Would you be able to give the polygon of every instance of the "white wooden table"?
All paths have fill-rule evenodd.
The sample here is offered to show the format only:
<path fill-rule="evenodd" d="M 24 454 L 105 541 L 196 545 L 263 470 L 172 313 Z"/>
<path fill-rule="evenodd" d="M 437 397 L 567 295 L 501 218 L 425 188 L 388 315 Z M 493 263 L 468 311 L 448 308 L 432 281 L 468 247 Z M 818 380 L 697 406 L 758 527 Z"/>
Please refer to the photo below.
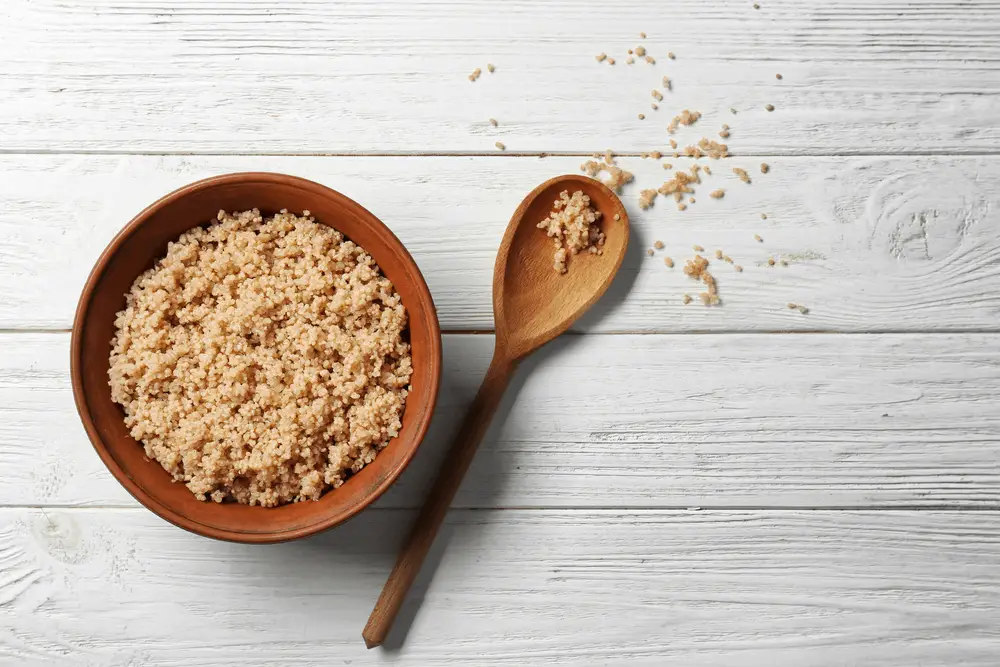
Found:
<path fill-rule="evenodd" d="M 757 0 L 637 0 L 633 2 L 368 0 L 2 0 L 0 54 L 0 665 L 171 665 L 708 665 L 1000 665 L 1000 5 L 994 0 Z M 240 170 L 271 170 L 309 177 L 345 192 L 379 215 L 414 253 L 434 293 L 445 334 L 445 369 L 439 414 L 418 459 L 378 505 L 341 528 L 304 542 L 265 548 L 225 544 L 186 534 L 142 509 L 118 486 L 93 453 L 73 408 L 68 375 L 68 328 L 82 281 L 102 247 L 133 214 L 162 193 L 203 176 Z M 457 499 L 433 561 L 388 650 L 366 651 L 359 634 L 450 433 L 485 369 L 491 342 L 490 278 L 494 251 L 513 208 L 534 185 L 609 147 L 638 180 L 622 194 L 633 220 L 634 245 L 613 291 L 582 324 L 524 366 Z M 732 125 L 730 164 L 711 162 L 728 195 L 678 211 L 667 202 L 641 212 L 638 189 L 658 186 L 667 172 L 639 152 L 666 149 L 668 118 L 685 107 L 705 115 L 677 136 L 687 143 Z M 723 307 L 683 306 L 680 295 L 698 288 L 644 252 L 657 238 L 680 264 L 694 244 L 723 249 L 746 267 L 744 274 L 717 271 Z M 624 63 L 641 30 L 656 65 Z M 650 91 L 666 73 L 675 83 L 657 112 L 650 109 Z M 754 184 L 737 183 L 730 166 L 747 167 Z M 791 300 L 812 309 L 806 317 L 785 307 Z M 618 60 L 614 67 L 593 59 L 602 50 Z M 766 267 L 770 256 L 789 259 L 789 267 Z"/>

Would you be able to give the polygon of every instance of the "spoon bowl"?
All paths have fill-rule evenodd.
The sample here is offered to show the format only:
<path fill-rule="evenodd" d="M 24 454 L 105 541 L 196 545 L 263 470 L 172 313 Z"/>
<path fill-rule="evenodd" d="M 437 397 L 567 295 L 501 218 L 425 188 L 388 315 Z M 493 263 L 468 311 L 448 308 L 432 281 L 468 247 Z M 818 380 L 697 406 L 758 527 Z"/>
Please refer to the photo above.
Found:
<path fill-rule="evenodd" d="M 494 270 L 493 298 L 496 333 L 494 355 L 485 377 L 450 448 L 446 459 L 361 635 L 370 649 L 381 644 L 385 639 L 409 589 L 415 579 L 520 359 L 565 331 L 608 289 L 625 256 L 629 233 L 628 215 L 617 196 L 601 182 L 575 174 L 553 178 L 533 190 L 515 210 L 501 243 Z M 602 214 L 598 223 L 606 237 L 602 252 L 570 255 L 566 274 L 554 270 L 554 242 L 538 225 L 553 210 L 553 203 L 563 191 L 582 191 L 591 198 L 590 205 Z"/>
<path fill-rule="evenodd" d="M 494 315 L 497 334 L 514 360 L 520 358 L 567 330 L 606 290 L 614 278 L 625 256 L 629 235 L 628 215 L 618 197 L 600 181 L 580 175 L 564 175 L 546 181 L 529 193 L 514 213 L 501 243 L 494 268 Z M 581 191 L 590 198 L 591 207 L 601 213 L 599 224 L 606 238 L 600 254 L 586 252 L 569 256 L 567 273 L 559 273 L 553 269 L 554 242 L 536 225 L 547 218 L 562 191 Z"/>

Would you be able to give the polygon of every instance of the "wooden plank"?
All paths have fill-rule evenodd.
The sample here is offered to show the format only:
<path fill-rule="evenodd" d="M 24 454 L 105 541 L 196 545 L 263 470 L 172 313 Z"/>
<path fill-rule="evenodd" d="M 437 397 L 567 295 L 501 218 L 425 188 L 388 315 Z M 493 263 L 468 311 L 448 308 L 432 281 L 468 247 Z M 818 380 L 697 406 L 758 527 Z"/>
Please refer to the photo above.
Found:
<path fill-rule="evenodd" d="M 152 0 L 67 0 L 57 3 L 4 0 L 0 20 L 7 29 L 0 50 L 0 149 L 11 151 L 93 151 L 235 153 L 422 152 L 492 152 L 498 138 L 512 151 L 647 151 L 665 146 L 669 117 L 687 107 L 706 114 L 685 139 L 714 135 L 722 121 L 733 125 L 732 150 L 746 154 L 982 153 L 1000 150 L 1000 7 L 993 0 L 894 0 L 890 2 L 769 0 L 756 12 L 749 1 L 635 0 L 624 13 L 618 5 L 553 0 L 504 3 L 502 12 L 493 1 L 395 3 L 367 2 Z M 626 65 L 627 49 L 640 45 L 639 31 L 656 64 Z M 650 91 L 668 74 L 675 84 L 657 112 L 651 109 Z M 594 61 L 600 51 L 617 58 L 616 66 Z M 466 77 L 478 66 L 485 74 L 473 84 Z M 487 124 L 490 116 L 502 121 L 498 130 Z"/>
<path fill-rule="evenodd" d="M 388 663 L 423 667 L 490 664 L 663 666 L 736 664 L 754 667 L 778 664 L 824 666 L 863 664 L 887 667 L 974 665 L 992 667 L 1000 650 L 1000 540 L 994 530 L 1000 515 L 992 512 L 569 512 L 551 511 L 451 512 L 437 549 L 439 561 L 427 591 L 404 607 L 404 615 L 415 616 L 401 648 L 367 652 L 359 633 L 412 516 L 411 512 L 369 511 L 347 525 L 306 542 L 267 547 L 225 544 L 190 535 L 140 510 L 6 510 L 0 511 L 0 658 L 13 664 L 160 665 L 371 665 Z"/>
<path fill-rule="evenodd" d="M 628 332 L 729 331 L 926 331 L 997 330 L 1000 289 L 1000 157 L 935 158 L 774 158 L 710 161 L 715 170 L 697 190 L 698 201 L 682 213 L 662 198 L 647 212 L 636 206 L 640 189 L 660 185 L 668 174 L 656 160 L 624 159 L 620 162 L 636 173 L 636 183 L 623 193 L 633 224 L 633 247 L 610 294 L 576 327 L 578 331 Z M 446 330 L 492 330 L 491 275 L 496 249 L 512 210 L 534 186 L 555 174 L 578 171 L 580 158 L 500 159 L 484 157 L 398 158 L 70 156 L 0 155 L 0 329 L 69 328 L 81 285 L 103 247 L 133 215 L 162 194 L 201 177 L 240 170 L 269 170 L 301 175 L 340 189 L 371 209 L 400 236 L 424 271 Z M 700 287 L 680 270 L 695 244 L 723 250 L 746 269 L 741 275 L 722 262 L 714 270 L 724 304 L 717 309 L 681 303 L 683 293 L 697 294 Z M 730 171 L 733 165 L 749 169 L 754 182 L 746 186 Z M 664 252 L 649 258 L 644 252 L 658 238 L 667 243 Z M 789 301 L 810 307 L 807 317 L 785 307 Z M 711 199 L 707 194 L 719 186 L 727 191 L 724 200 Z M 663 265 L 663 253 L 674 257 L 678 267 L 670 271 Z M 766 265 L 770 257 L 791 262 L 788 267 Z M 766 176 L 758 172 L 762 159 L 772 167 Z M 691 161 L 671 160 L 679 168 Z"/>
<path fill-rule="evenodd" d="M 522 367 L 454 505 L 460 508 L 541 507 L 805 507 L 938 506 L 997 507 L 1000 502 L 1000 417 L 994 408 L 1000 398 L 1000 335 L 836 335 L 572 336 L 559 340 Z M 93 453 L 74 411 L 68 377 L 67 334 L 0 335 L 0 505 L 134 505 Z M 386 508 L 417 508 L 441 456 L 485 370 L 492 347 L 492 336 L 450 335 L 445 337 L 445 364 L 438 413 L 419 456 L 379 505 Z"/>

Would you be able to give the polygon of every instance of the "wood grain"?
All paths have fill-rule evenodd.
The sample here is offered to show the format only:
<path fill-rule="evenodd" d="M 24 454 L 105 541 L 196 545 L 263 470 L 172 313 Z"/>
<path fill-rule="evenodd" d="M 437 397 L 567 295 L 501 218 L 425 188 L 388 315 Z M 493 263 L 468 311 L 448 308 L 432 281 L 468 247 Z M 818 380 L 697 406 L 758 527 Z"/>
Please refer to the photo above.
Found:
<path fill-rule="evenodd" d="M 0 149 L 8 151 L 99 151 L 203 153 L 492 152 L 498 138 L 512 151 L 640 151 L 664 148 L 668 120 L 683 108 L 699 109 L 706 117 L 684 137 L 714 136 L 723 121 L 733 126 L 732 149 L 747 154 L 984 153 L 1000 150 L 1000 8 L 994 0 L 892 0 L 887 2 L 768 0 L 755 12 L 750 1 L 636 0 L 624 12 L 618 4 L 561 0 L 505 2 L 501 11 L 493 0 L 335 3 L 310 0 L 173 0 L 64 0 L 60 2 L 4 0 L 0 20 L 6 29 L 0 53 Z M 626 50 L 639 45 L 639 31 L 657 64 L 626 65 Z M 666 74 L 674 81 L 659 111 L 652 111 L 650 92 Z M 594 61 L 600 51 L 616 57 L 616 66 Z M 478 66 L 485 75 L 473 84 L 466 77 Z M 494 75 L 484 72 L 488 61 L 497 65 Z"/>
<path fill-rule="evenodd" d="M 374 598 L 411 512 L 369 510 L 343 527 L 308 541 L 261 548 L 215 542 L 184 533 L 141 510 L 7 510 L 0 513 L 0 658 L 9 664 L 210 666 L 225 662 L 246 665 L 397 664 L 427 667 L 478 664 L 695 666 L 730 664 L 757 667 L 774 665 L 993 666 L 1000 648 L 1000 543 L 997 512 L 788 512 L 458 511 L 449 514 L 440 562 L 421 602 L 409 605 L 414 618 L 403 652 L 367 652 L 358 637 L 359 623 Z"/>
<path fill-rule="evenodd" d="M 453 505 L 466 508 L 603 507 L 997 507 L 1000 502 L 1000 417 L 994 408 L 1000 398 L 1000 336 L 989 334 L 949 335 L 640 335 L 563 337 L 523 363 Z M 67 505 L 136 506 L 97 460 L 74 412 L 68 377 L 68 334 L 3 334 L 0 340 L 0 505 Z M 442 391 L 429 436 L 406 472 L 377 505 L 384 508 L 418 508 L 445 448 L 481 380 L 492 353 L 492 335 L 445 336 Z"/>
<path fill-rule="evenodd" d="M 697 191 L 698 202 L 682 213 L 662 198 L 646 212 L 638 208 L 639 189 L 658 186 L 669 175 L 656 160 L 626 159 L 620 164 L 635 171 L 637 181 L 622 194 L 632 225 L 630 253 L 608 295 L 574 329 L 593 332 L 804 331 L 997 331 L 1000 317 L 1000 157 L 903 157 L 899 158 L 760 158 L 710 162 L 714 172 Z M 137 211 L 170 190 L 208 175 L 245 170 L 278 171 L 306 177 L 336 188 L 365 205 L 393 229 L 416 258 L 432 290 L 444 330 L 492 330 L 491 281 L 494 256 L 509 217 L 525 194 L 554 174 L 579 172 L 580 158 L 423 158 L 197 157 L 0 155 L 0 329 L 68 329 L 83 280 L 106 243 Z M 739 275 L 722 262 L 715 270 L 723 307 L 683 306 L 681 296 L 700 288 L 680 270 L 695 244 L 722 249 L 746 270 Z M 733 165 L 749 169 L 754 182 L 746 186 L 730 171 Z M 666 250 L 649 258 L 644 251 L 661 238 Z M 808 317 L 785 307 L 789 301 L 810 307 Z M 710 199 L 709 190 L 725 188 L 725 199 Z M 769 257 L 790 262 L 789 266 L 767 267 Z M 664 267 L 664 254 L 674 257 L 676 269 Z M 762 160 L 772 167 L 767 175 L 758 173 Z M 669 160 L 679 168 L 691 161 Z"/>

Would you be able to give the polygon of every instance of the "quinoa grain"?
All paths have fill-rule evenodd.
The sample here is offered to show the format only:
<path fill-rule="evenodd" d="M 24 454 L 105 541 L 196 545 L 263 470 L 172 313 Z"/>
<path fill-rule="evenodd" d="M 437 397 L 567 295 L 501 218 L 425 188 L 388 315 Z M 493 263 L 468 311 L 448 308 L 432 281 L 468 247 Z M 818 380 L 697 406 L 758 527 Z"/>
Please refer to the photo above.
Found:
<path fill-rule="evenodd" d="M 198 499 L 272 507 L 286 503 L 316 499 L 366 466 L 399 431 L 412 371 L 410 349 L 404 337 L 407 315 L 398 294 L 365 250 L 307 215 L 300 217 L 285 211 L 266 219 L 256 210 L 230 214 L 220 211 L 214 223 L 185 232 L 169 246 L 164 257 L 136 279 L 126 297 L 125 309 L 117 313 L 108 370 L 112 399 L 123 407 L 129 432 L 175 481 L 184 483 Z"/>
<path fill-rule="evenodd" d="M 575 255 L 584 251 L 600 255 L 606 238 L 598 225 L 602 213 L 592 208 L 589 196 L 580 191 L 573 192 L 563 191 L 553 203 L 553 208 L 548 217 L 537 224 L 538 229 L 544 229 L 547 235 L 552 238 L 555 249 L 553 264 L 555 270 L 559 273 L 566 273 L 568 255 Z"/>

